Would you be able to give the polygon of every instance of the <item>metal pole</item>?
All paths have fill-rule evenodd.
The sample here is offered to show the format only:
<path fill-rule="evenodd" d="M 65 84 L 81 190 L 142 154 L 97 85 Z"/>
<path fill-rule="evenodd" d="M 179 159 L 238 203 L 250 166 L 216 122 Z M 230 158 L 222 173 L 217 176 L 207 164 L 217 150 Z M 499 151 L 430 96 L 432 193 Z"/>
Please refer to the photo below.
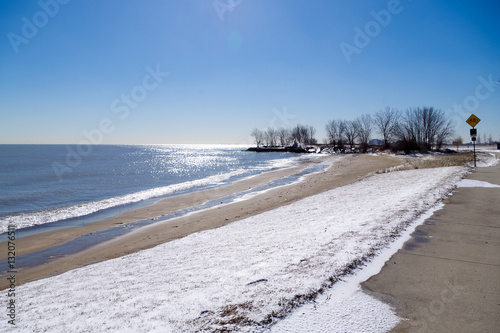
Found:
<path fill-rule="evenodd" d="M 475 145 L 476 147 L 475 142 L 476 142 L 474 139 L 473 143 L 474 149 L 474 166 L 476 169 L 476 154 Z"/>

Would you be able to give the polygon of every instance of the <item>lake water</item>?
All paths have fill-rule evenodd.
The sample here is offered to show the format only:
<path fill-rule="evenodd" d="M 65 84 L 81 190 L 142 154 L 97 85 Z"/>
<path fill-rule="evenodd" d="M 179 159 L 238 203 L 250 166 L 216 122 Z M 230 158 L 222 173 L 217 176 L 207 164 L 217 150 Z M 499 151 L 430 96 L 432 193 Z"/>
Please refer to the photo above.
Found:
<path fill-rule="evenodd" d="M 293 166 L 301 160 L 313 158 L 318 156 L 284 153 L 257 153 L 244 151 L 247 147 L 224 145 L 101 145 L 89 146 L 63 145 L 0 145 L 0 232 L 5 232 L 9 224 L 15 225 L 18 230 L 38 226 L 60 228 L 69 223 L 73 225 L 84 224 L 113 216 L 123 211 L 152 203 L 161 198 L 225 185 L 264 172 Z"/>

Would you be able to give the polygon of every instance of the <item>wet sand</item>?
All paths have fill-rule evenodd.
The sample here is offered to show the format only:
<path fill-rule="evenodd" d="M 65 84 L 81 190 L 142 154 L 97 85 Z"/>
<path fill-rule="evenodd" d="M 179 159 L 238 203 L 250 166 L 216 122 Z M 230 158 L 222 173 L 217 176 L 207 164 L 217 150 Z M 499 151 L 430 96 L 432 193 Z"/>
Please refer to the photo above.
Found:
<path fill-rule="evenodd" d="M 219 227 L 235 221 L 289 204 L 306 197 L 357 181 L 372 173 L 405 163 L 404 159 L 387 155 L 348 155 L 341 158 L 334 158 L 332 164 L 326 171 L 310 175 L 300 182 L 276 188 L 254 196 L 249 199 L 221 205 L 181 217 L 159 222 L 143 227 L 125 235 L 92 247 L 83 251 L 52 260 L 45 264 L 17 270 L 17 285 L 42 278 L 59 274 L 75 268 L 118 257 L 152 247 L 200 231 Z M 35 235 L 16 240 L 16 252 L 17 256 L 31 253 L 65 243 L 83 235 L 110 228 L 116 225 L 156 217 L 185 208 L 247 190 L 296 173 L 314 163 L 319 163 L 332 157 L 326 156 L 315 160 L 302 163 L 297 167 L 265 173 L 224 187 L 167 198 L 159 201 L 152 205 L 127 212 L 113 218 L 83 226 Z M 8 281 L 1 278 L 0 289 L 6 289 Z M 5 259 L 7 253 L 2 253 L 0 259 Z M 6 247 L 5 241 L 0 246 Z"/>

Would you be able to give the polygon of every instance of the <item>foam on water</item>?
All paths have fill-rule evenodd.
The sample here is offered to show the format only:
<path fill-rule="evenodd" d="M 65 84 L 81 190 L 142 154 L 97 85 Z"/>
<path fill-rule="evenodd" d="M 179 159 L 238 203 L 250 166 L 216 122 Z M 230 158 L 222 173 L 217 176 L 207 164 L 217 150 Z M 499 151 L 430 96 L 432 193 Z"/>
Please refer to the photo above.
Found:
<path fill-rule="evenodd" d="M 313 155 L 301 155 L 278 153 L 259 154 L 252 152 L 244 152 L 242 146 L 215 145 L 155 145 L 133 146 L 97 146 L 93 148 L 93 154 L 88 157 L 61 181 L 57 181 L 51 166 L 54 161 L 64 163 L 66 145 L 0 145 L 0 174 L 7 177 L 0 178 L 2 203 L 0 214 L 0 233 L 6 231 L 9 224 L 13 224 L 19 229 L 82 217 L 112 209 L 172 195 L 186 193 L 219 186 L 257 175 L 263 172 L 290 167 L 302 160 L 317 157 Z"/>
<path fill-rule="evenodd" d="M 74 205 L 53 209 L 22 214 L 0 218 L 0 232 L 6 232 L 8 224 L 15 224 L 18 229 L 82 216 L 88 215 L 98 211 L 122 205 L 134 203 L 156 197 L 164 196 L 192 188 L 201 186 L 216 185 L 234 176 L 240 175 L 246 171 L 238 170 L 233 172 L 226 174 L 212 176 L 202 179 L 146 190 L 107 199 Z"/>

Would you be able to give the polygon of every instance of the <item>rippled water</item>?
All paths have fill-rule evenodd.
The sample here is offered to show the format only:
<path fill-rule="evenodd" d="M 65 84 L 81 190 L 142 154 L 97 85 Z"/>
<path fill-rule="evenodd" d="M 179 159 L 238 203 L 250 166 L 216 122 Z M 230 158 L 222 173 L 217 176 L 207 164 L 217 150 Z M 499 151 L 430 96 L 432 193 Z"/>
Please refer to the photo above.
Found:
<path fill-rule="evenodd" d="M 294 165 L 300 160 L 312 157 L 286 153 L 257 153 L 243 151 L 247 147 L 222 145 L 108 145 L 88 146 L 86 151 L 81 147 L 70 145 L 0 145 L 0 232 L 4 232 L 10 222 L 20 228 L 49 223 L 64 223 L 66 219 L 83 217 L 114 209 L 127 207 L 135 203 L 148 202 L 162 197 L 224 185 L 263 172 Z"/>

